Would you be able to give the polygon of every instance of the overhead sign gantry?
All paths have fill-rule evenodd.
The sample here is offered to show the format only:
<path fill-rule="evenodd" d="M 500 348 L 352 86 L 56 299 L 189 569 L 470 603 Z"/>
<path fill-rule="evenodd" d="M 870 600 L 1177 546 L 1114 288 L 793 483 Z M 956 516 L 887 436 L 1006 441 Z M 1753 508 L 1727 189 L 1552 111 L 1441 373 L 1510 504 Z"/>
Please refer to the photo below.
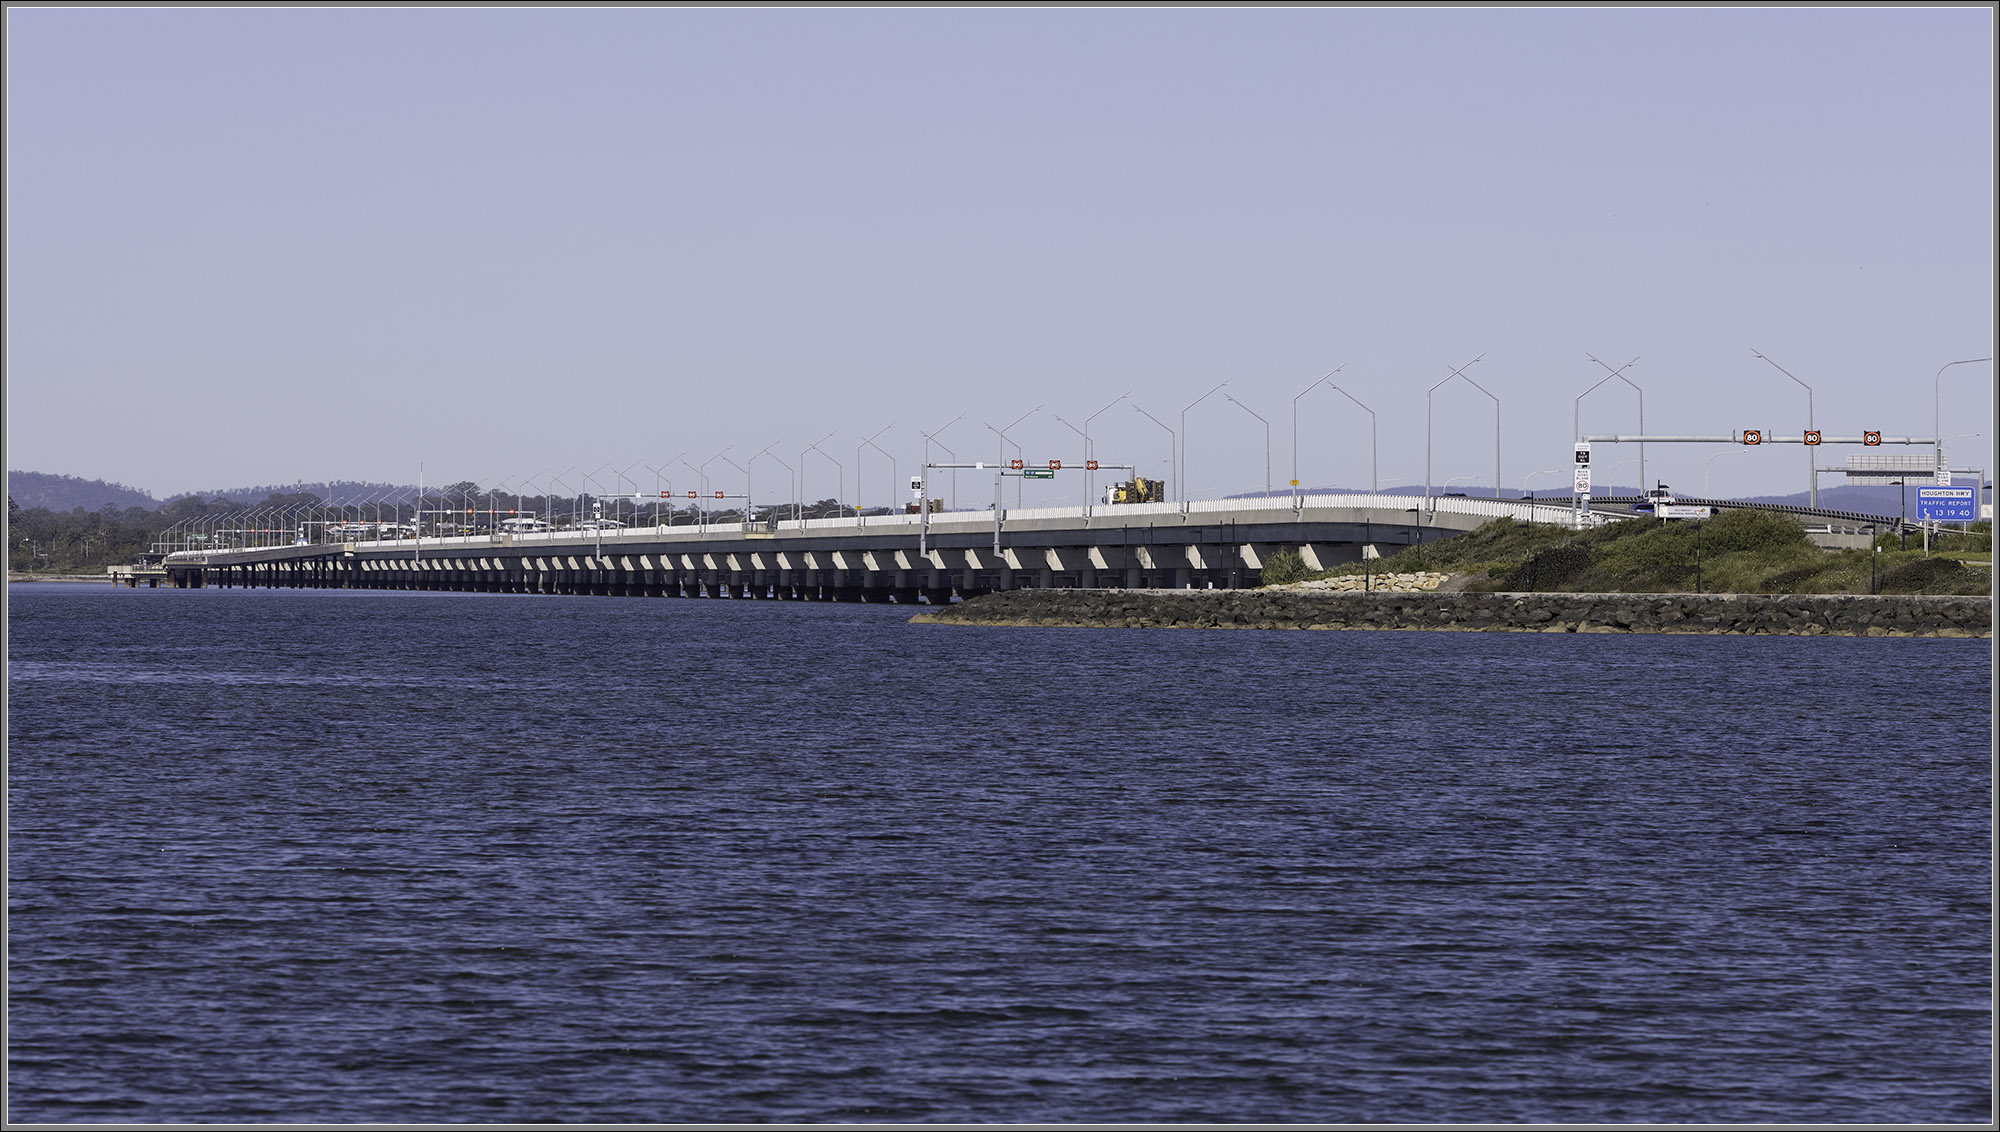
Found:
<path fill-rule="evenodd" d="M 1576 445 L 1576 494 L 1575 511 L 1579 519 L 1589 505 L 1589 486 L 1588 458 L 1591 443 L 1656 443 L 1723 444 L 1749 446 L 1800 444 L 1808 448 L 1832 445 L 1854 445 L 1874 448 L 1884 445 L 1919 445 L 1939 449 L 1936 462 L 1940 483 L 1950 483 L 1938 439 L 1922 437 L 1885 437 L 1880 430 L 1866 430 L 1854 436 L 1826 435 L 1822 430 L 1805 429 L 1793 436 L 1760 429 L 1747 429 L 1727 434 L 1659 435 L 1610 434 L 1585 436 Z M 1817 508 L 1817 484 L 1820 467 L 1811 470 L 1808 505 Z"/>
<path fill-rule="evenodd" d="M 926 472 L 933 470 L 990 470 L 994 472 L 995 500 L 993 506 L 993 550 L 997 555 L 1001 549 L 1001 526 L 1005 511 L 1003 491 L 1005 478 L 1037 479 L 1053 479 L 1066 467 L 1060 459 L 1050 459 L 1045 466 L 1028 463 L 1021 459 L 1014 459 L 1003 464 L 998 462 L 948 463 L 927 463 L 923 466 Z M 924 479 L 912 476 L 910 485 L 920 508 L 920 553 L 927 554 L 931 508 L 924 502 Z M 1096 460 L 1086 460 L 1079 464 L 1071 461 L 1068 470 L 1091 472 L 1102 470 L 1136 471 L 1136 465 L 1103 463 Z M 1086 503 L 1084 510 L 1085 522 L 1090 518 L 1090 508 Z"/>

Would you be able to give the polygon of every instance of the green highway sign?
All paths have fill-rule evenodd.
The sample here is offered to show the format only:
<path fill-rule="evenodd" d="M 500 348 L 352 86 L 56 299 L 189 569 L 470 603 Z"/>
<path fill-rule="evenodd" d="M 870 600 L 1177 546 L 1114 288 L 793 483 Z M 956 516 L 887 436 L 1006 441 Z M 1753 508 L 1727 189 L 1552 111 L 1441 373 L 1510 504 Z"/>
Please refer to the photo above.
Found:
<path fill-rule="evenodd" d="M 1056 472 L 1052 469 L 1026 469 L 1022 472 L 1023 478 L 1049 479 L 1053 479 Z"/>

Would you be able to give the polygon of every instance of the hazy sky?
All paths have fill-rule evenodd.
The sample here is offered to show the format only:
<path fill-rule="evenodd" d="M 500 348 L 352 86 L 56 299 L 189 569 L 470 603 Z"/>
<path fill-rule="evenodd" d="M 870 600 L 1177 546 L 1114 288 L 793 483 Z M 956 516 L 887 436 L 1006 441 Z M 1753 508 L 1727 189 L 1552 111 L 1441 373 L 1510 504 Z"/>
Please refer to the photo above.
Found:
<path fill-rule="evenodd" d="M 1290 479 L 1293 398 L 1325 372 L 1377 413 L 1383 483 L 1424 480 L 1427 389 L 1459 366 L 1500 400 L 1502 485 L 1565 491 L 1575 397 L 1605 374 L 1586 354 L 1632 368 L 1653 434 L 1803 429 L 1808 398 L 1753 347 L 1810 384 L 1823 431 L 1930 435 L 1938 367 L 1994 353 L 1994 12 L 1981 7 L 1885 10 L 1081 9 L 7 9 L 6 72 L 7 467 L 121 481 L 159 494 L 299 479 L 506 483 L 606 465 L 651 490 L 661 461 L 773 453 L 795 468 L 813 440 L 843 466 L 850 501 L 859 442 L 888 426 L 864 459 L 863 502 L 878 506 L 919 461 L 926 430 L 966 461 L 997 456 L 996 428 L 1043 406 L 1011 433 L 1032 461 L 1083 456 L 1069 429 L 1121 394 L 1168 425 L 1217 381 L 1232 384 L 1188 413 L 1189 485 L 1198 498 L 1263 488 L 1268 418 L 1273 481 Z M 1648 472 L 1686 491 L 1787 492 L 1806 486 L 1797 445 L 1770 449 L 1651 447 Z M 1371 473 L 1366 415 L 1324 388 L 1298 401 L 1301 479 L 1364 488 Z M 1492 489 L 1494 403 L 1459 380 L 1436 393 L 1432 480 Z M 1992 365 L 1945 371 L 1945 431 L 1963 463 L 1992 444 Z M 1100 459 L 1166 474 L 1169 433 L 1121 402 L 1090 425 Z M 1583 401 L 1584 432 L 1638 432 L 1637 395 L 1615 381 Z M 833 496 L 834 463 L 812 455 L 807 496 Z M 1073 502 L 1079 484 L 1028 487 L 1028 504 Z M 1625 451 L 1599 456 L 1599 472 L 1636 482 Z M 790 477 L 768 456 L 754 464 L 760 485 Z"/>

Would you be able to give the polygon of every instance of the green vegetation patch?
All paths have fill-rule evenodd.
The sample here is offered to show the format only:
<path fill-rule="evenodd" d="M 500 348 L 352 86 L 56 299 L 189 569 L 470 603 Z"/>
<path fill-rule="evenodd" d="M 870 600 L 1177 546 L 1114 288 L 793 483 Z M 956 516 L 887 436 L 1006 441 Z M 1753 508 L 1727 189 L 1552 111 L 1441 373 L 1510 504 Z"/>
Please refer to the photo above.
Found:
<path fill-rule="evenodd" d="M 1465 588 L 1476 591 L 1657 592 L 1769 593 L 1854 593 L 1991 594 L 1991 567 L 1967 566 L 1956 558 L 1991 550 L 1990 522 L 1933 539 L 1933 547 L 1950 555 L 1925 558 L 1918 544 L 1905 551 L 1896 535 L 1883 536 L 1874 553 L 1864 550 L 1826 551 L 1813 544 L 1796 520 L 1761 510 L 1725 509 L 1707 521 L 1631 519 L 1579 532 L 1557 524 L 1530 524 L 1502 518 L 1457 536 L 1411 547 L 1367 566 L 1352 564 L 1329 571 L 1306 571 L 1303 562 L 1284 562 L 1280 575 L 1286 581 L 1352 574 L 1433 571 L 1473 575 Z M 1281 584 L 1266 566 L 1266 584 Z"/>

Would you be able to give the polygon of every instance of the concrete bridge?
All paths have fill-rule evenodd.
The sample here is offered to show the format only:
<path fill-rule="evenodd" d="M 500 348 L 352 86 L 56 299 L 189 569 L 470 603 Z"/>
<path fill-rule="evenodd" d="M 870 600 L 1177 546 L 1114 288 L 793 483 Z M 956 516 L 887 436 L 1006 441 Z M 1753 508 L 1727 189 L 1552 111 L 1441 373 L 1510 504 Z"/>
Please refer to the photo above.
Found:
<path fill-rule="evenodd" d="M 1566 524 L 1573 516 L 1568 503 L 1397 495 L 1340 494 L 1285 498 L 1004 510 L 967 512 L 593 531 L 572 530 L 172 553 L 163 562 L 168 586 L 358 588 L 642 596 L 709 596 L 916 603 L 1018 588 L 1235 588 L 1257 585 L 1264 564 L 1277 550 L 1293 550 L 1312 568 L 1328 568 L 1469 530 L 1498 517 Z"/>

